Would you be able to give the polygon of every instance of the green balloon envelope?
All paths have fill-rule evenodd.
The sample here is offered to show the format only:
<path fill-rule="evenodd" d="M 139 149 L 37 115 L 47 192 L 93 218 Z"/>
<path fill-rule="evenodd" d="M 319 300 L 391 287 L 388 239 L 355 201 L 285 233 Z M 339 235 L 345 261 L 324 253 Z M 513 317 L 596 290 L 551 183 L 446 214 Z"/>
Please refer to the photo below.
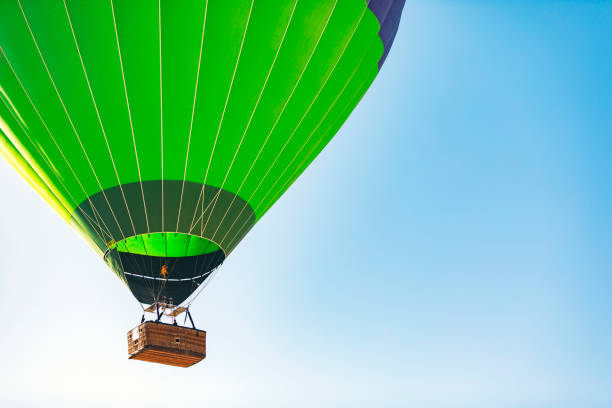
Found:
<path fill-rule="evenodd" d="M 340 0 L 126 1 L 68 0 L 64 1 L 7 0 L 0 2 L 0 152 L 24 177 L 87 240 L 141 303 L 152 303 L 165 298 L 179 305 L 197 290 L 334 136 L 375 78 L 389 50 L 398 27 L 404 0 Z"/>

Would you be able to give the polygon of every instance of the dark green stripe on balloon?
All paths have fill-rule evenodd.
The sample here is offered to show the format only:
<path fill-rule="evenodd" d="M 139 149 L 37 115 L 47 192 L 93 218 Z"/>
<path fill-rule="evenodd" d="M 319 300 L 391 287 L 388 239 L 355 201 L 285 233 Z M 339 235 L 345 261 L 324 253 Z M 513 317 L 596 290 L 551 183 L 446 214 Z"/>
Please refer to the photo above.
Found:
<path fill-rule="evenodd" d="M 75 214 L 86 214 L 88 217 L 80 217 L 80 221 L 87 224 L 91 235 L 97 236 L 103 252 L 124 240 L 145 235 L 147 239 L 153 241 L 158 233 L 176 233 L 202 237 L 212 242 L 226 254 L 230 253 L 235 245 L 254 224 L 256 220 L 253 210 L 243 199 L 230 192 L 211 186 L 179 180 L 155 180 L 125 184 L 104 190 L 88 198 L 79 205 Z M 158 245 L 165 245 L 163 238 Z"/>

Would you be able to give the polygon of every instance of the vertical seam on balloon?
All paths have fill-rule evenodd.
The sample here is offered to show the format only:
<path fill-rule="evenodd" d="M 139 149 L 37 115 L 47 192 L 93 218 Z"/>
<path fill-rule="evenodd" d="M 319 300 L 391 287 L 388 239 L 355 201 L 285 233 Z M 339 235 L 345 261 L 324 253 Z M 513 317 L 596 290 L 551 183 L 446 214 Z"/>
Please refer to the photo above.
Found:
<path fill-rule="evenodd" d="M 219 195 L 225 185 L 235 160 L 240 150 L 241 146 L 248 131 L 253 118 L 272 72 L 283 44 L 299 0 L 295 1 L 293 8 L 286 27 L 283 33 L 282 38 L 264 82 L 263 86 L 260 92 L 242 136 L 227 171 L 220 188 L 217 193 L 217 197 L 213 199 L 215 203 L 209 214 L 207 221 L 207 224 L 217 204 Z M 234 195 L 231 202 L 227 208 L 226 212 L 218 224 L 216 229 L 212 235 L 214 237 L 218 230 L 228 211 L 232 207 L 237 195 Z"/>
<path fill-rule="evenodd" d="M 300 120 L 298 124 L 287 140 L 266 172 L 253 192 L 245 202 L 248 203 L 252 199 L 263 183 L 272 169 L 297 130 L 325 87 L 343 56 L 345 52 L 352 40 L 357 29 L 360 25 L 364 15 L 368 7 L 368 2 L 363 11 L 349 38 L 331 70 L 312 101 L 307 110 Z M 227 236 L 246 207 L 245 205 L 234 222 L 220 241 L 224 241 Z M 241 227 L 239 231 L 241 231 L 243 227 Z M 235 238 L 231 240 L 234 241 Z M 246 225 L 245 221 L 244 225 Z"/>
<path fill-rule="evenodd" d="M 122 236 L 125 236 L 107 197 L 97 176 L 90 160 L 82 143 L 70 116 L 53 79 L 49 69 L 39 47 L 21 4 L 20 0 L 17 0 L 23 16 L 36 48 L 45 68 L 62 106 L 65 113 L 78 141 L 89 164 L 93 174 L 103 194 L 115 221 Z"/>
<path fill-rule="evenodd" d="M 237 196 L 247 179 L 251 171 L 268 141 L 276 126 L 283 114 L 289 102 L 292 98 L 295 91 L 300 83 L 303 76 L 310 63 L 311 60 L 317 49 L 321 39 L 325 32 L 336 7 L 338 0 L 336 0 L 321 32 L 310 55 L 288 97 L 267 136 L 263 144 L 240 185 L 236 193 Z M 249 204 L 245 200 L 245 204 L 238 216 L 239 217 Z"/>
<path fill-rule="evenodd" d="M 95 99 L 81 53 L 71 21 L 65 0 L 63 2 L 69 25 L 82 68 L 87 85 L 100 126 L 111 161 L 123 199 L 133 231 L 136 233 L 135 227 L 132 219 L 131 214 L 116 166 L 110 147 L 108 140 Z"/>
<path fill-rule="evenodd" d="M 141 171 L 139 164 L 139 160 L 132 118 L 124 70 L 117 27 L 114 9 L 113 0 L 111 0 L 110 3 L 116 40 L 119 60 L 122 76 L 123 85 L 125 94 L 127 110 L 133 142 L 136 162 L 140 184 L 141 192 L 143 200 L 143 205 L 147 227 L 147 232 L 150 232 L 149 223 L 146 202 L 142 180 Z"/>
<path fill-rule="evenodd" d="M 179 207 L 177 219 L 176 232 L 178 232 L 181 214 L 184 190 L 185 185 L 189 154 L 191 137 L 192 137 L 193 124 L 194 120 L 198 89 L 203 47 L 205 32 L 207 14 L 208 4 L 208 0 L 206 0 L 203 21 L 203 25 L 201 38 L 201 42 L 199 54 L 197 71 L 195 85 L 194 94 L 188 139 L 187 149 L 184 169 L 184 173 L 179 204 Z M 197 211 L 197 204 L 196 209 Z"/>
<path fill-rule="evenodd" d="M 215 151 L 216 146 L 220 132 L 224 119 L 226 110 L 231 94 L 235 77 L 240 60 L 247 32 L 254 3 L 254 0 L 252 0 L 244 30 L 238 55 L 235 66 L 233 72 L 230 84 L 218 128 L 213 145 L 211 153 L 205 174 L 203 183 L 202 187 L 203 203 L 204 201 L 204 190 L 206 185 L 206 181 L 210 168 Z M 205 226 L 200 230 L 200 235 L 202 235 L 205 228 Z"/>
<path fill-rule="evenodd" d="M 165 215 L 164 208 L 164 145 L 163 122 L 163 93 L 162 70 L 162 36 L 161 13 L 161 0 L 158 0 L 158 26 L 159 48 L 159 70 L 160 92 L 160 129 L 161 151 L 161 207 L 162 215 L 161 219 L 162 233 L 164 230 Z"/>
<path fill-rule="evenodd" d="M 196 204 L 194 210 L 194 215 L 192 216 L 192 220 L 190 224 L 190 229 L 189 227 L 188 233 L 192 233 L 190 232 L 192 231 L 194 226 L 195 214 L 197 213 L 200 202 L 202 199 L 203 198 L 202 191 L 201 191 L 196 202 Z M 202 207 L 204 207 L 204 203 L 202 201 Z M 203 211 L 205 211 L 204 208 Z M 198 220 L 199 222 L 199 217 Z"/>

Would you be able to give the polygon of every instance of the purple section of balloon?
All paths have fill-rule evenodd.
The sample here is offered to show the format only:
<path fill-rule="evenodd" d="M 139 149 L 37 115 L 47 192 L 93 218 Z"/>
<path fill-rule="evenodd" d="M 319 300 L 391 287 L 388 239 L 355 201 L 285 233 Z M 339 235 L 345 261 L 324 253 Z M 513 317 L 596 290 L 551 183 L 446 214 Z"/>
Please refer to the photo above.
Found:
<path fill-rule="evenodd" d="M 368 6 L 378 19 L 381 27 L 379 33 L 384 46 L 384 50 L 378 64 L 379 68 L 381 68 L 386 58 L 391 47 L 398 29 L 402 11 L 406 0 L 371 0 Z"/>

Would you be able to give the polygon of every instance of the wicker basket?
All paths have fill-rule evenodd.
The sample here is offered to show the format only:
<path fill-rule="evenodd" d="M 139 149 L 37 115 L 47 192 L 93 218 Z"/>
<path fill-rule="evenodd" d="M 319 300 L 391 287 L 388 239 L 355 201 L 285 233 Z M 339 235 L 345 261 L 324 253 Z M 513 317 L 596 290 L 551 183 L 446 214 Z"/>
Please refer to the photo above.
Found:
<path fill-rule="evenodd" d="M 204 359 L 206 355 L 206 332 L 200 330 L 158 322 L 147 321 L 138 326 L 127 333 L 129 359 L 134 359 L 182 367 L 188 367 Z"/>

